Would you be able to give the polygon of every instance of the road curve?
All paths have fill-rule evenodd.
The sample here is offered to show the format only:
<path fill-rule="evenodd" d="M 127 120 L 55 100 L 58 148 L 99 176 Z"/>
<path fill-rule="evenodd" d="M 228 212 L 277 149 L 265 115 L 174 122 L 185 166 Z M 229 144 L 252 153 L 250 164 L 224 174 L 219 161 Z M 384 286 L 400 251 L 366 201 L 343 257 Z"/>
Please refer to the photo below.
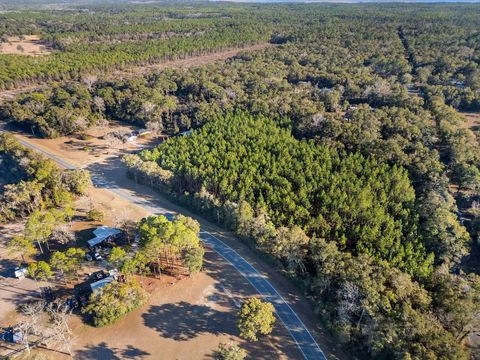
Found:
<path fill-rule="evenodd" d="M 202 229 L 200 230 L 200 238 L 204 244 L 211 248 L 235 268 L 256 290 L 264 299 L 270 302 L 274 305 L 277 317 L 282 321 L 299 348 L 305 359 L 310 360 L 326 360 L 326 356 L 307 328 L 289 304 L 278 292 L 271 284 L 266 277 L 257 271 L 254 267 L 232 248 L 210 233 Z M 174 215 L 166 209 L 152 203 L 137 196 L 133 196 L 128 192 L 120 188 L 114 183 L 109 181 L 99 173 L 91 171 L 92 181 L 96 187 L 105 189 L 153 214 L 164 215 L 172 221 Z M 49 152 L 44 149 L 21 138 L 17 138 L 21 144 L 38 152 L 54 160 L 61 166 L 67 169 L 74 169 L 79 167 Z"/>

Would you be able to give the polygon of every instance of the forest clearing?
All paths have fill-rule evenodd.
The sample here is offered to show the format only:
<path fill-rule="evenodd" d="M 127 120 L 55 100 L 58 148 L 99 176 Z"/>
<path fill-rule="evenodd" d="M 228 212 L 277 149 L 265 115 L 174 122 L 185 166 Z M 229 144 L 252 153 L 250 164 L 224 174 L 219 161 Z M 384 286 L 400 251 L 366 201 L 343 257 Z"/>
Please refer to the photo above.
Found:
<path fill-rule="evenodd" d="M 31 56 L 44 56 L 48 55 L 51 51 L 40 39 L 38 35 L 22 35 L 20 36 L 14 36 L 6 37 L 3 42 L 0 42 L 0 54 L 26 55 Z"/>

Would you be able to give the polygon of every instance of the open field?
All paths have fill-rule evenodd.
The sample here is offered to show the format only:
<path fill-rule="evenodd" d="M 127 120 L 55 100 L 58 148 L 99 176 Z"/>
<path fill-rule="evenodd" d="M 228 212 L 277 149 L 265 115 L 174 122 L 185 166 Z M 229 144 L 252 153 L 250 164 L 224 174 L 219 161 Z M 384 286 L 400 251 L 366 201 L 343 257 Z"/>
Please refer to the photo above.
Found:
<path fill-rule="evenodd" d="M 14 36 L 8 37 L 7 42 L 0 42 L 0 54 L 13 54 L 18 55 L 39 56 L 43 56 L 48 55 L 51 51 L 41 42 L 40 38 L 36 35 L 26 35 L 22 37 Z"/>
<path fill-rule="evenodd" d="M 108 157 L 115 156 L 130 151 L 138 150 L 144 147 L 153 146 L 161 142 L 163 138 L 150 135 L 140 136 L 133 142 L 129 142 L 123 143 L 119 140 L 104 138 L 110 133 L 114 132 L 130 133 L 134 130 L 138 130 L 140 127 L 113 124 L 104 128 L 94 128 L 90 129 L 85 132 L 86 137 L 82 139 L 80 136 L 65 136 L 52 139 L 42 139 L 29 137 L 28 141 L 36 145 L 42 146 L 58 156 L 62 156 L 79 166 L 86 166 L 91 163 L 101 161 Z M 16 135 L 26 140 L 26 137 L 19 133 Z"/>

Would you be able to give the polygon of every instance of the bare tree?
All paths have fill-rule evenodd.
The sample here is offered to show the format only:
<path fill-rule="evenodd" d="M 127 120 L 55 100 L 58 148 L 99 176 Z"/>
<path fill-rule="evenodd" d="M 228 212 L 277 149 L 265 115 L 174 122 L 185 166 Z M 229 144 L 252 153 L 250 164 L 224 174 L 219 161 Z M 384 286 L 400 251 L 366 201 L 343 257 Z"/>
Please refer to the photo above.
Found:
<path fill-rule="evenodd" d="M 133 234 L 132 234 L 135 224 L 135 223 L 131 218 L 129 210 L 127 208 L 123 208 L 117 215 L 115 221 L 115 226 L 124 232 L 126 236 L 128 242 L 130 243 Z"/>
<path fill-rule="evenodd" d="M 51 238 L 61 244 L 68 244 L 74 242 L 75 238 L 75 235 L 71 228 L 71 224 L 61 224 L 54 229 Z"/>
<path fill-rule="evenodd" d="M 339 291 L 339 294 L 342 300 L 339 303 L 338 308 L 339 322 L 345 325 L 351 325 L 354 320 L 358 317 L 358 320 L 356 326 L 359 327 L 363 317 L 364 311 L 361 301 L 361 296 L 360 291 L 357 285 L 351 282 L 345 282 Z"/>
<path fill-rule="evenodd" d="M 109 121 L 103 117 L 100 117 L 96 122 L 95 126 L 99 129 L 103 130 L 104 129 L 108 129 L 109 127 Z"/>
<path fill-rule="evenodd" d="M 150 121 L 146 123 L 146 128 L 150 131 L 155 135 L 161 135 L 161 134 L 163 130 L 163 125 L 161 121 Z"/>
<path fill-rule="evenodd" d="M 146 101 L 142 104 L 143 114 L 144 112 L 144 117 L 148 119 L 152 111 L 157 107 L 155 104 L 148 101 Z"/>
<path fill-rule="evenodd" d="M 98 77 L 96 75 L 90 74 L 86 74 L 88 75 L 83 76 L 82 81 L 87 87 L 90 90 L 92 90 L 94 84 L 98 81 Z"/>
<path fill-rule="evenodd" d="M 45 301 L 36 301 L 22 305 L 22 313 L 24 316 L 22 320 L 18 325 L 18 328 L 22 335 L 21 339 L 21 343 L 25 346 L 28 353 L 30 352 L 30 341 L 33 339 L 31 338 L 43 333 L 44 329 L 41 319 L 43 315 L 43 310 L 45 306 Z"/>
<path fill-rule="evenodd" d="M 87 130 L 89 123 L 87 119 L 83 116 L 78 116 L 74 121 L 75 130 L 81 132 Z"/>
<path fill-rule="evenodd" d="M 73 356 L 72 348 L 74 340 L 74 336 L 69 324 L 71 316 L 71 311 L 65 306 L 53 307 L 55 306 L 50 306 L 46 309 L 50 318 L 50 322 L 45 336 L 48 338 L 48 345 L 58 350 L 68 352 L 70 356 Z"/>
<path fill-rule="evenodd" d="M 95 96 L 93 99 L 93 103 L 95 107 L 99 112 L 103 112 L 105 109 L 105 103 L 104 99 L 98 96 Z"/>

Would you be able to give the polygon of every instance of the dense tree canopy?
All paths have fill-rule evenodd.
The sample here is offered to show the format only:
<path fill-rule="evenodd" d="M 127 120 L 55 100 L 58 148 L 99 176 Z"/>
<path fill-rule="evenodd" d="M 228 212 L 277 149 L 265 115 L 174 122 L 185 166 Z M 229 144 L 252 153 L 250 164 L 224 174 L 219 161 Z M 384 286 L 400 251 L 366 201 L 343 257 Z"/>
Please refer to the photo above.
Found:
<path fill-rule="evenodd" d="M 308 232 L 338 242 L 340 248 L 350 250 L 356 254 L 365 253 L 388 262 L 409 273 L 428 274 L 431 258 L 427 256 L 418 233 L 416 216 L 414 212 L 415 193 L 405 171 L 355 154 L 349 155 L 305 141 L 298 141 L 287 131 L 279 128 L 266 118 L 256 118 L 240 113 L 207 124 L 202 130 L 185 137 L 176 137 L 153 150 L 142 152 L 143 160 L 157 161 L 161 167 L 174 172 L 173 188 L 183 192 L 197 193 L 203 189 L 223 203 L 246 201 L 256 209 L 265 209 L 276 225 L 300 225 Z"/>
<path fill-rule="evenodd" d="M 112 323 L 144 304 L 148 297 L 148 294 L 134 279 L 126 283 L 114 282 L 107 285 L 98 293 L 91 296 L 88 304 L 82 308 L 82 312 L 93 316 L 93 322 L 95 326 L 99 327 L 107 325 Z"/>
<path fill-rule="evenodd" d="M 318 312 L 348 350 L 378 359 L 466 359 L 469 355 L 464 343 L 468 334 L 478 330 L 479 282 L 472 249 L 480 235 L 480 152 L 478 127 L 466 122 L 461 111 L 479 111 L 479 48 L 480 8 L 477 4 L 368 5 L 310 4 L 300 5 L 219 4 L 88 6 L 89 11 L 14 11 L 0 14 L 0 39 L 7 42 L 10 35 L 35 34 L 54 52 L 42 58 L 0 54 L 0 88 L 56 80 L 53 84 L 0 104 L 0 117 L 42 137 L 86 132 L 89 127 L 117 121 L 146 127 L 157 133 L 176 135 L 193 128 L 198 130 L 175 137 L 153 149 L 123 158 L 131 177 L 170 194 L 173 198 L 231 229 L 284 266 L 285 272 L 305 283 Z M 81 194 L 89 183 L 85 173 L 62 173 L 50 163 L 40 161 L 5 137 L 0 144 L 0 166 L 11 170 L 4 175 L 0 212 L 3 221 L 34 213 L 31 227 L 41 240 L 50 227 L 38 229 L 38 218 L 50 225 L 53 215 L 44 208 L 61 206 L 70 193 Z M 114 254 L 110 263 L 128 274 L 146 274 L 156 262 L 159 268 L 175 265 L 178 258 L 191 274 L 202 267 L 203 250 L 198 241 L 198 224 L 180 216 L 172 222 L 161 216 L 146 218 L 139 223 L 140 249 L 135 255 Z M 187 69 L 167 69 L 136 76 L 110 75 L 115 70 L 266 41 L 273 45 L 259 52 L 244 52 L 226 61 Z M 11 243 L 13 249 L 32 244 L 24 235 Z M 60 267 L 65 257 L 56 255 Z"/>

